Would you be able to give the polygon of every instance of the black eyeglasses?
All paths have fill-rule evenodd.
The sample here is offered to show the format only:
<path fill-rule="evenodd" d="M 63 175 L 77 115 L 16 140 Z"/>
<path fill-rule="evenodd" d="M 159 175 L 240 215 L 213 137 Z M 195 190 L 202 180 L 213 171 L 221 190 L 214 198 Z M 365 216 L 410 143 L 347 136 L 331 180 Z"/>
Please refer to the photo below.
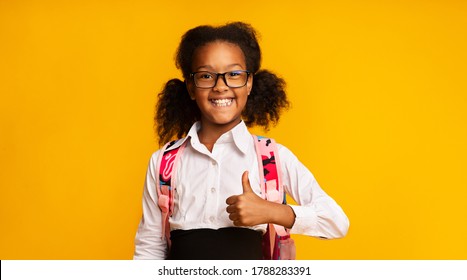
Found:
<path fill-rule="evenodd" d="M 246 70 L 234 70 L 236 71 L 231 71 L 223 73 L 216 73 L 205 71 L 194 72 L 190 74 L 190 77 L 193 78 L 196 87 L 206 89 L 215 87 L 217 83 L 219 77 L 222 76 L 224 82 L 228 87 L 233 88 L 237 88 L 245 86 L 247 82 L 250 72 Z"/>

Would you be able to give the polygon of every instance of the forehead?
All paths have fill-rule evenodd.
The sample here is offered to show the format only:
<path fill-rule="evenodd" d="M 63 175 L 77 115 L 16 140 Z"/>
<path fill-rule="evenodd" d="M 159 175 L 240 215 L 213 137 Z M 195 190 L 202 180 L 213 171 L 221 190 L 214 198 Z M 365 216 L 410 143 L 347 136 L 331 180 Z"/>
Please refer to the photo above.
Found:
<path fill-rule="evenodd" d="M 211 42 L 196 49 L 193 56 L 192 62 L 192 66 L 193 70 L 197 70 L 200 68 L 212 68 L 212 70 L 218 70 L 220 71 L 231 66 L 238 65 L 246 69 L 246 64 L 244 55 L 241 49 L 238 45 L 231 43 L 223 41 L 214 41 L 216 42 Z"/>

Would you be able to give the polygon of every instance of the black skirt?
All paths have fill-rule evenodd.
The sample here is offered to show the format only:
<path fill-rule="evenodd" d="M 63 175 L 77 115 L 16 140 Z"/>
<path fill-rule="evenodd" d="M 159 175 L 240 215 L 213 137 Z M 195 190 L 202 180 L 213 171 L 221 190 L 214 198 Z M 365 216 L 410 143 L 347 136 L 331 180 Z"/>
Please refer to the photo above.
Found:
<path fill-rule="evenodd" d="M 175 230 L 171 231 L 171 247 L 167 259 L 176 260 L 253 260 L 262 259 L 262 234 L 261 232 L 245 228 L 230 227 L 216 230 L 211 229 Z"/>

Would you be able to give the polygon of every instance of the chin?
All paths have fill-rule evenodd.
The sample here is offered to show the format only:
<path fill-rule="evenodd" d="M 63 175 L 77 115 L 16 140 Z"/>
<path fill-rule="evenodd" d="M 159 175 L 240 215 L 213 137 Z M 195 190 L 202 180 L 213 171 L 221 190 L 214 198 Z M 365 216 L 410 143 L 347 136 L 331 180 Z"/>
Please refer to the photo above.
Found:
<path fill-rule="evenodd" d="M 220 118 L 208 120 L 208 122 L 209 122 L 215 125 L 220 126 L 236 125 L 241 122 L 241 118 L 234 117 L 232 118 Z"/>

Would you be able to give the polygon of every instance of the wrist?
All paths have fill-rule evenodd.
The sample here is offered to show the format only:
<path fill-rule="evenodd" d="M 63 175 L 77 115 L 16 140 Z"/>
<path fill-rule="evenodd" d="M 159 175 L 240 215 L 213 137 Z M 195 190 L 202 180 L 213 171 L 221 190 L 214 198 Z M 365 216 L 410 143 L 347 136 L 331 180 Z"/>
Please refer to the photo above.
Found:
<path fill-rule="evenodd" d="M 271 205 L 271 210 L 267 212 L 269 216 L 269 223 L 273 223 L 274 224 L 283 226 L 286 228 L 290 229 L 294 225 L 296 216 L 293 210 L 289 205 L 285 204 L 281 204 L 270 202 L 270 203 L 275 205 Z"/>

